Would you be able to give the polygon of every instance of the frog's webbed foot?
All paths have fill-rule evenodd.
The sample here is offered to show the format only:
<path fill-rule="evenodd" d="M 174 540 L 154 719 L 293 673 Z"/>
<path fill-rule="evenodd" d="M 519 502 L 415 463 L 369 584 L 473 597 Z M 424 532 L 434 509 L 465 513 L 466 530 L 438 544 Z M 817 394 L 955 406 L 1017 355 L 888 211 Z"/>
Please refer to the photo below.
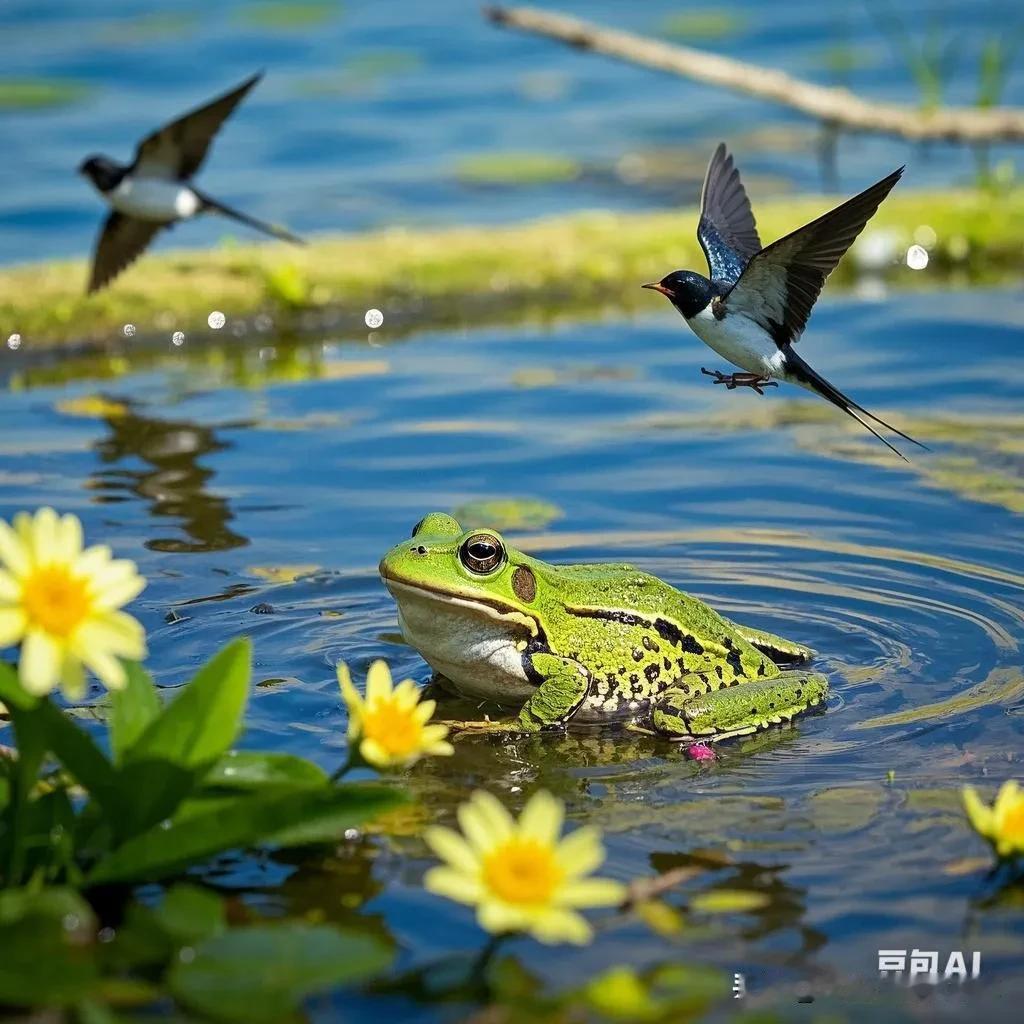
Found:
<path fill-rule="evenodd" d="M 791 670 L 769 679 L 738 683 L 732 686 L 709 692 L 687 685 L 686 676 L 675 686 L 661 694 L 652 711 L 652 722 L 659 733 L 673 740 L 713 742 L 732 737 L 747 735 L 790 720 L 799 714 L 823 703 L 829 691 L 828 681 L 823 675 Z"/>
<path fill-rule="evenodd" d="M 731 374 L 724 374 L 720 371 L 707 369 L 702 366 L 701 373 L 714 378 L 713 383 L 718 384 L 724 384 L 728 390 L 733 390 L 739 387 L 749 387 L 760 395 L 764 395 L 763 387 L 773 386 L 777 387 L 778 383 L 767 376 L 746 372 L 735 372 Z"/>

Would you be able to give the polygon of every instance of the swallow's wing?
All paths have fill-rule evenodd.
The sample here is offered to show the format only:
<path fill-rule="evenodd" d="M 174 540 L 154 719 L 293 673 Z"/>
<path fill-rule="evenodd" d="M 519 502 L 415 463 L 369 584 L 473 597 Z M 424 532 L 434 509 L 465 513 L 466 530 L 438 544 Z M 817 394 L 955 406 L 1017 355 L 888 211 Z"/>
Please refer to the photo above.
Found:
<path fill-rule="evenodd" d="M 150 176 L 183 180 L 191 178 L 200 167 L 217 132 L 243 98 L 262 77 L 261 72 L 252 76 L 236 88 L 209 103 L 186 114 L 156 131 L 141 142 L 136 152 L 132 170 Z"/>
<path fill-rule="evenodd" d="M 761 248 L 753 213 L 737 169 L 724 143 L 720 143 L 710 161 L 702 190 L 700 219 L 697 232 L 699 241 L 707 259 L 711 278 L 735 284 L 750 260 Z"/>
<path fill-rule="evenodd" d="M 145 250 L 155 235 L 164 227 L 170 226 L 161 222 L 142 220 L 113 211 L 107 217 L 97 241 L 93 262 L 92 272 L 87 292 L 91 294 L 105 286 Z"/>
<path fill-rule="evenodd" d="M 733 288 L 723 299 L 727 312 L 743 312 L 769 331 L 779 346 L 795 342 L 803 331 L 826 279 L 902 175 L 903 166 L 861 193 L 815 220 L 763 249 L 752 258 Z"/>

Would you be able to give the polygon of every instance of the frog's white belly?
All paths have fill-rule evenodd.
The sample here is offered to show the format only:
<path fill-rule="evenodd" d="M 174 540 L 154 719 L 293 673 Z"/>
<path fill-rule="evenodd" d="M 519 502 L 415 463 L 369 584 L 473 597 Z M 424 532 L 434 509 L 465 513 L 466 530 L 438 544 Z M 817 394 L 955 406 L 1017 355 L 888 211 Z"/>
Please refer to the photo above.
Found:
<path fill-rule="evenodd" d="M 392 580 L 384 580 L 399 602 L 398 621 L 403 635 L 409 644 L 416 648 L 434 671 L 450 680 L 461 694 L 474 699 L 487 700 L 506 705 L 520 704 L 532 695 L 537 687 L 527 680 L 520 648 L 522 629 L 486 607 L 452 599 L 443 599 Z"/>
<path fill-rule="evenodd" d="M 141 219 L 162 222 L 168 222 L 191 217 L 198 213 L 202 205 L 200 199 L 192 189 L 178 182 L 128 175 L 108 195 L 109 202 L 118 212 Z"/>
<path fill-rule="evenodd" d="M 780 350 L 770 335 L 754 321 L 739 313 L 728 314 L 721 320 L 716 319 L 710 305 L 686 321 L 691 330 L 714 351 L 735 365 L 749 372 L 771 376 L 781 375 L 784 360 Z"/>

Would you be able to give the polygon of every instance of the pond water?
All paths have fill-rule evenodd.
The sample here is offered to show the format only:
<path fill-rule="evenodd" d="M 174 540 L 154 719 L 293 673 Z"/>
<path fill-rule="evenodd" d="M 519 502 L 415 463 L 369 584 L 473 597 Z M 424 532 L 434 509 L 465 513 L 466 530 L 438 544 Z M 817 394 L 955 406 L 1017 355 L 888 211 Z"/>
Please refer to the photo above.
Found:
<path fill-rule="evenodd" d="M 1019 971 L 1024 922 L 1019 890 L 986 876 L 985 851 L 960 814 L 958 787 L 1020 777 L 1024 713 L 1024 532 L 1020 519 L 1024 300 L 1017 290 L 898 296 L 880 301 L 826 300 L 816 315 L 804 356 L 868 407 L 905 424 L 934 449 L 904 464 L 832 409 L 779 393 L 725 393 L 698 373 L 707 356 L 668 309 L 640 319 L 390 337 L 387 330 L 300 346 L 122 353 L 78 366 L 71 381 L 46 383 L 68 371 L 5 355 L 8 391 L 0 416 L 0 516 L 47 502 L 82 516 L 88 537 L 137 560 L 151 582 L 136 607 L 151 637 L 151 665 L 160 683 L 172 688 L 232 635 L 254 637 L 258 673 L 244 745 L 301 753 L 332 769 L 343 755 L 345 718 L 333 671 L 343 658 L 360 680 L 372 658 L 386 657 L 399 677 L 429 678 L 425 663 L 398 637 L 394 605 L 376 575 L 376 562 L 427 510 L 461 510 L 468 521 L 486 520 L 476 503 L 504 499 L 549 503 L 507 531 L 519 547 L 549 560 L 627 560 L 707 600 L 730 616 L 816 647 L 835 691 L 827 711 L 786 729 L 721 747 L 716 763 L 694 764 L 668 743 L 605 734 L 505 743 L 462 741 L 453 759 L 421 765 L 411 773 L 421 817 L 323 856 L 226 859 L 203 876 L 281 914 L 311 908 L 393 937 L 405 968 L 427 967 L 448 953 L 471 955 L 483 942 L 470 913 L 422 892 L 419 878 L 430 861 L 416 834 L 423 819 L 446 818 L 468 789 L 483 785 L 515 807 L 540 785 L 566 799 L 572 821 L 596 823 L 608 833 L 608 873 L 623 880 L 686 864 L 705 869 L 666 898 L 679 908 L 704 889 L 751 889 L 767 899 L 756 912 L 701 918 L 668 939 L 633 920 L 610 924 L 591 948 L 554 955 L 527 940 L 507 946 L 529 972 L 557 990 L 608 964 L 702 963 L 744 973 L 750 993 L 843 990 L 888 1007 L 898 990 L 877 985 L 878 949 L 981 950 L 983 977 L 970 993 L 940 991 L 906 1005 L 930 1020 L 1024 996 Z M 396 1019 L 430 1018 L 437 1010 L 392 994 L 384 1004 Z M 358 1016 L 381 1012 L 369 995 L 348 1008 Z"/>

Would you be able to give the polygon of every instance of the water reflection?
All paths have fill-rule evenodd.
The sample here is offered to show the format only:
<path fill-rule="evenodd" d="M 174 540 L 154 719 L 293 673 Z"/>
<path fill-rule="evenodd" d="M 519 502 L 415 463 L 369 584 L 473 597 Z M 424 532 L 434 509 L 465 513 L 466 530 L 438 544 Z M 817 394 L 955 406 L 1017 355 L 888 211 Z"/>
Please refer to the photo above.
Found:
<path fill-rule="evenodd" d="M 166 420 L 127 409 L 123 414 L 103 418 L 110 434 L 96 443 L 95 450 L 106 467 L 92 473 L 92 485 L 98 492 L 98 501 L 112 503 L 126 500 L 126 492 L 143 499 L 154 516 L 177 519 L 190 540 L 177 537 L 152 537 L 145 543 L 149 549 L 166 552 L 197 552 L 220 551 L 247 545 L 249 540 L 229 528 L 234 516 L 226 499 L 211 493 L 207 486 L 215 471 L 199 463 L 200 457 L 228 449 L 229 443 L 218 438 L 214 429 L 185 420 Z M 145 464 L 143 469 L 132 468 L 137 459 Z"/>

